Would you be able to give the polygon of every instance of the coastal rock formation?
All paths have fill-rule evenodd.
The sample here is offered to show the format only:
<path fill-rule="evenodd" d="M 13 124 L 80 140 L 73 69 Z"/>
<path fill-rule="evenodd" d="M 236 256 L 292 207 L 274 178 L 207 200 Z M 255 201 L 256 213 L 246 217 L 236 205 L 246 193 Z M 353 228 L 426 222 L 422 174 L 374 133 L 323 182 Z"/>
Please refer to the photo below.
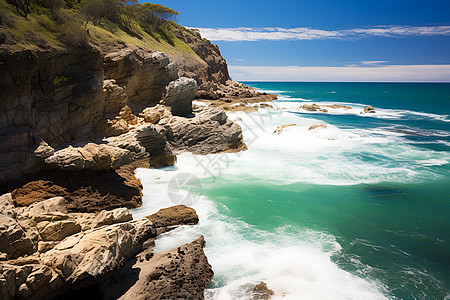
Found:
<path fill-rule="evenodd" d="M 191 208 L 184 205 L 179 205 L 161 209 L 158 212 L 146 217 L 153 223 L 155 227 L 168 227 L 178 225 L 190 225 L 197 224 L 199 220 L 195 210 Z"/>
<path fill-rule="evenodd" d="M 275 294 L 273 290 L 270 289 L 265 282 L 260 282 L 260 283 L 253 286 L 251 290 L 253 295 L 252 299 L 253 298 L 255 300 L 267 300 L 271 299 L 274 294 Z"/>
<path fill-rule="evenodd" d="M 40 173 L 35 175 L 28 176 L 17 182 L 18 187 L 12 191 L 12 199 L 16 206 L 27 206 L 33 203 L 60 196 L 66 199 L 68 210 L 72 212 L 93 212 L 108 209 L 113 209 L 121 207 L 134 208 L 142 205 L 142 185 L 135 177 L 132 172 L 125 169 L 110 171 L 56 171 Z"/>
<path fill-rule="evenodd" d="M 190 78 L 182 77 L 172 82 L 166 87 L 166 94 L 162 102 L 164 104 L 170 107 L 172 115 L 177 116 L 184 116 L 188 115 L 192 113 L 192 101 L 194 98 L 197 91 L 197 84 L 195 80 Z"/>
<path fill-rule="evenodd" d="M 232 78 L 229 75 L 227 63 L 223 57 L 222 57 L 218 46 L 213 44 L 207 40 L 201 38 L 200 33 L 194 29 L 189 30 L 180 26 L 179 26 L 175 32 L 177 38 L 186 43 L 195 53 L 201 59 L 200 63 L 192 60 L 181 64 L 182 73 L 181 76 L 185 76 L 193 78 L 200 84 L 207 82 L 215 82 L 224 84 Z"/>
<path fill-rule="evenodd" d="M 195 299 L 201 299 L 206 284 L 212 279 L 213 273 L 203 251 L 204 243 L 203 237 L 175 249 L 160 253 L 153 253 L 151 248 L 158 231 L 162 233 L 177 225 L 198 223 L 198 217 L 193 209 L 182 206 L 165 209 L 147 218 L 132 221 L 131 213 L 124 208 L 96 213 L 71 213 L 67 202 L 61 197 L 56 197 L 21 208 L 13 208 L 11 195 L 6 194 L 0 197 L 1 204 L 7 204 L 0 214 L 2 222 L 0 228 L 0 299 L 41 299 L 59 296 L 72 289 L 77 289 L 98 284 L 102 286 L 120 286 L 121 292 L 144 299 L 155 296 L 150 299 L 170 298 L 180 296 L 194 295 Z M 139 277 L 127 276 L 137 268 L 141 269 Z M 109 288 L 103 291 L 103 295 L 110 295 L 118 290 Z M 109 280 L 118 276 L 124 279 L 119 281 Z"/>
<path fill-rule="evenodd" d="M 311 125 L 308 129 L 309 130 L 322 129 L 328 127 L 324 124 L 315 124 Z"/>
<path fill-rule="evenodd" d="M 225 151 L 234 152 L 245 150 L 246 147 L 242 139 L 242 130 L 240 126 L 229 119 L 223 110 L 214 108 L 209 108 L 201 109 L 201 107 L 196 107 L 193 111 L 195 115 L 193 118 L 186 118 L 174 116 L 168 119 L 161 120 L 160 124 L 167 128 L 167 139 L 176 152 L 188 151 L 197 154 L 201 154 L 216 153 Z"/>
<path fill-rule="evenodd" d="M 314 103 L 312 104 L 305 104 L 302 106 L 302 110 L 303 109 L 307 111 L 315 111 L 320 110 L 320 106 Z"/>
<path fill-rule="evenodd" d="M 364 113 L 375 113 L 375 109 L 371 106 L 369 105 L 370 106 L 365 106 L 364 109 Z"/>
<path fill-rule="evenodd" d="M 285 125 L 280 125 L 276 127 L 276 128 L 273 132 L 272 134 L 277 135 L 281 134 L 284 129 L 288 127 L 297 126 L 297 124 L 283 124 Z"/>
<path fill-rule="evenodd" d="M 45 165 L 47 169 L 74 170 L 112 170 L 131 162 L 131 155 L 129 150 L 102 144 L 89 143 L 83 147 L 75 147 L 70 146 L 55 153 L 51 156 L 45 159 Z"/>
<path fill-rule="evenodd" d="M 128 106 L 134 111 L 138 112 L 148 106 L 156 105 L 164 95 L 167 84 L 177 78 L 178 68 L 176 64 L 170 61 L 169 57 L 161 52 L 144 51 L 136 48 L 126 48 L 118 51 L 107 54 L 104 59 L 104 76 L 108 79 L 114 79 L 119 86 L 126 87 L 126 92 L 128 96 Z"/>
<path fill-rule="evenodd" d="M 149 251 L 144 251 L 138 255 L 136 261 L 130 261 L 116 273 L 108 283 L 100 285 L 99 292 L 106 299 L 204 299 L 204 291 L 207 284 L 213 279 L 213 272 L 203 251 L 205 244 L 204 237 L 202 236 L 195 241 L 165 252 L 153 253 Z"/>

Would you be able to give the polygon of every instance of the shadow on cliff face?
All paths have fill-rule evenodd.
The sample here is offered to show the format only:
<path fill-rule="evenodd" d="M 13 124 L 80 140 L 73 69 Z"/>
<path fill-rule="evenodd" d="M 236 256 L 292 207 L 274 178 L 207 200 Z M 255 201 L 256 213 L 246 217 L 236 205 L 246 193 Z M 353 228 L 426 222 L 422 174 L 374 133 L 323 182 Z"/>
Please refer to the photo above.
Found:
<path fill-rule="evenodd" d="M 0 193 L 11 192 L 15 206 L 27 206 L 35 202 L 42 201 L 54 197 L 61 196 L 65 198 L 67 202 L 69 211 L 74 212 L 93 212 L 103 210 L 108 210 L 121 207 L 134 208 L 142 205 L 142 185 L 129 170 L 117 170 L 115 171 L 59 171 L 45 172 L 27 176 L 21 179 L 4 184 L 0 187 Z"/>
<path fill-rule="evenodd" d="M 124 266 L 114 272 L 105 276 L 96 284 L 78 289 L 73 289 L 61 296 L 56 298 L 57 299 L 71 300 L 88 299 L 106 299 L 111 300 L 120 298 L 134 285 L 138 282 L 141 271 L 141 268 L 133 267 L 137 261 L 135 257 L 134 259 L 127 261 Z M 105 295 L 104 287 L 108 286 L 108 293 Z"/>

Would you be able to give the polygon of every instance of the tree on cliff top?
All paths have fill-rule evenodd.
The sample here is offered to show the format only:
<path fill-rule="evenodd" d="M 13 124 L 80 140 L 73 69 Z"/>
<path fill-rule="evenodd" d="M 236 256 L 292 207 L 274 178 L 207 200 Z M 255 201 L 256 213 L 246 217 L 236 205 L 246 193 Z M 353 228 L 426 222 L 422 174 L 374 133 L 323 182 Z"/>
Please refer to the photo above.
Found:
<path fill-rule="evenodd" d="M 157 29 L 161 28 L 170 21 L 176 21 L 177 17 L 180 14 L 176 11 L 158 4 L 146 3 L 138 6 L 140 23 L 145 27 L 152 27 Z"/>

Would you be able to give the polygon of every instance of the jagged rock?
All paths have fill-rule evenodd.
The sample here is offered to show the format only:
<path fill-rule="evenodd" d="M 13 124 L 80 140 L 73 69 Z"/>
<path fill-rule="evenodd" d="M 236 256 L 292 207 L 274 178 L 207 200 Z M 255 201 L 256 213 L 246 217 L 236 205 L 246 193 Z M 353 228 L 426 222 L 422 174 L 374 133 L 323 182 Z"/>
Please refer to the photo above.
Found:
<path fill-rule="evenodd" d="M 159 155 L 171 153 L 170 149 L 167 149 L 166 130 L 164 127 L 158 125 L 148 124 L 139 126 L 127 133 L 122 135 L 105 139 L 109 146 L 117 147 L 123 149 L 130 151 L 132 156 L 136 159 L 143 158 L 150 156 L 155 157 Z"/>
<path fill-rule="evenodd" d="M 93 228 L 97 228 L 105 225 L 109 225 L 130 221 L 133 219 L 132 214 L 125 208 L 120 208 L 110 211 L 106 211 L 104 210 L 99 213 L 98 213 L 93 222 Z"/>
<path fill-rule="evenodd" d="M 182 77 L 174 81 L 170 82 L 166 89 L 166 94 L 162 102 L 163 103 L 171 108 L 172 115 L 177 116 L 184 116 L 188 115 L 192 113 L 192 101 L 195 97 L 197 90 L 197 84 L 195 80 L 190 78 Z"/>
<path fill-rule="evenodd" d="M 109 170 L 118 168 L 119 166 L 127 164 L 131 162 L 131 156 L 130 151 L 121 148 L 103 144 L 97 144 L 89 143 L 83 147 L 74 147 L 70 146 L 57 152 L 53 155 L 45 159 L 45 164 L 48 169 L 75 170 L 84 170 L 88 169 L 93 170 Z"/>
<path fill-rule="evenodd" d="M 43 265 L 37 264 L 18 265 L 2 264 L 0 268 L 3 272 L 0 272 L 0 299 L 43 299 L 49 297 L 54 292 L 61 288 L 64 284 L 59 274 L 48 267 Z"/>
<path fill-rule="evenodd" d="M 115 274 L 112 280 L 99 286 L 100 293 L 107 299 L 186 299 L 204 299 L 204 290 L 206 286 L 212 279 L 214 274 L 212 269 L 208 262 L 203 250 L 205 244 L 204 237 L 203 236 L 192 242 L 171 250 L 152 254 L 147 251 L 140 253 L 136 261 L 130 261 Z M 140 270 L 139 274 L 135 274 L 135 270 Z"/>
<path fill-rule="evenodd" d="M 157 105 L 153 107 L 148 107 L 143 110 L 139 115 L 141 117 L 147 122 L 154 124 L 158 123 L 159 121 L 163 116 L 166 112 L 166 107 L 162 105 Z"/>
<path fill-rule="evenodd" d="M 308 130 L 322 129 L 327 127 L 326 125 L 322 124 L 313 124 L 315 125 L 311 125 Z"/>
<path fill-rule="evenodd" d="M 27 234 L 20 224 L 18 223 L 16 219 L 6 215 L 0 214 L 0 252 L 7 254 L 8 258 L 15 258 L 26 254 L 30 254 L 35 252 L 36 247 L 32 240 Z"/>
<path fill-rule="evenodd" d="M 296 126 L 298 124 L 283 124 L 285 125 L 280 125 L 276 127 L 276 128 L 273 132 L 272 134 L 278 135 L 281 134 L 284 129 L 288 127 Z"/>
<path fill-rule="evenodd" d="M 305 104 L 302 106 L 302 110 L 303 109 L 307 111 L 315 111 L 320 110 L 320 106 L 314 103 L 312 104 Z"/>
<path fill-rule="evenodd" d="M 185 118 L 175 116 L 169 119 L 165 119 L 160 122 L 167 130 L 167 139 L 176 151 L 180 152 L 185 151 L 189 151 L 195 154 L 199 154 L 216 153 L 226 151 L 231 152 L 235 152 L 247 149 L 242 139 L 242 131 L 240 126 L 229 119 L 222 109 L 212 108 L 202 109 L 198 108 L 194 111 L 196 116 L 192 118 Z"/>
<path fill-rule="evenodd" d="M 260 282 L 260 283 L 253 286 L 252 291 L 253 297 L 251 297 L 255 300 L 266 300 L 271 299 L 274 294 L 275 294 L 274 291 L 269 288 L 265 282 Z"/>
<path fill-rule="evenodd" d="M 197 224 L 199 220 L 195 210 L 191 208 L 184 205 L 179 205 L 161 209 L 156 213 L 146 217 L 147 219 L 151 220 L 155 227 L 166 227 L 178 225 L 192 225 Z"/>
<path fill-rule="evenodd" d="M 0 215 L 4 215 L 9 217 L 14 218 L 16 217 L 16 213 L 14 210 L 14 206 L 12 197 L 10 193 L 3 194 L 5 195 L 0 196 Z"/>
<path fill-rule="evenodd" d="M 129 48 L 125 48 L 116 52 L 108 53 L 104 59 L 104 70 L 105 78 L 112 78 L 116 80 L 116 84 L 122 87 L 126 87 L 126 92 L 128 96 L 128 105 L 133 111 L 137 112 L 141 111 L 145 107 L 157 104 L 164 95 L 166 85 L 177 78 L 178 69 L 176 64 L 172 62 L 164 53 L 158 52 L 145 51 Z"/>
<path fill-rule="evenodd" d="M 374 108 L 371 106 L 365 106 L 364 109 L 364 113 L 374 113 L 376 112 Z"/>
<path fill-rule="evenodd" d="M 44 264 L 52 268 L 58 269 L 65 281 L 72 284 L 81 282 L 85 279 L 91 280 L 99 278 L 109 272 L 118 269 L 129 259 L 142 249 L 142 243 L 150 238 L 155 236 L 155 230 L 150 220 L 144 219 L 111 225 L 85 231 L 68 237 L 61 242 L 48 252 L 42 254 L 41 259 Z"/>

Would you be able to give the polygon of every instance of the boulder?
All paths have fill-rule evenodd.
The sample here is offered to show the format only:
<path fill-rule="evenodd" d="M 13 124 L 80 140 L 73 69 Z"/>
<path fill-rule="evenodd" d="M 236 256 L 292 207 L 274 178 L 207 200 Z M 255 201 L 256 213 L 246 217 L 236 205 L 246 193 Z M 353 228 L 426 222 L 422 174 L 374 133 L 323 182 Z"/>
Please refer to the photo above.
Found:
<path fill-rule="evenodd" d="M 302 106 L 302 110 L 303 109 L 307 111 L 315 111 L 320 110 L 321 107 L 318 105 L 314 103 L 312 104 L 305 104 Z"/>
<path fill-rule="evenodd" d="M 104 210 L 98 213 L 93 222 L 93 228 L 97 228 L 105 225 L 109 225 L 130 221 L 133 219 L 131 212 L 128 209 L 124 208 L 117 208 L 117 209 L 110 211 L 108 211 Z"/>
<path fill-rule="evenodd" d="M 0 252 L 6 253 L 8 258 L 15 258 L 24 255 L 34 253 L 36 250 L 36 246 L 34 242 L 17 220 L 11 217 L 6 215 L 0 214 Z"/>
<path fill-rule="evenodd" d="M 128 150 L 103 144 L 88 143 L 83 147 L 75 147 L 69 146 L 69 147 L 58 151 L 53 155 L 45 159 L 45 164 L 48 169 L 61 170 L 109 170 L 118 168 L 119 166 L 127 164 L 131 162 L 132 156 Z"/>
<path fill-rule="evenodd" d="M 14 206 L 12 197 L 10 193 L 3 194 L 5 195 L 0 196 L 0 215 L 4 215 L 9 217 L 14 218 L 16 217 L 16 213 L 14 209 Z"/>
<path fill-rule="evenodd" d="M 158 123 L 161 118 L 162 118 L 165 113 L 166 115 L 166 107 L 162 105 L 157 105 L 153 107 L 148 107 L 143 110 L 139 115 L 139 116 L 143 118 L 146 122 L 154 124 Z"/>
<path fill-rule="evenodd" d="M 365 106 L 364 109 L 364 113 L 375 113 L 375 109 L 371 106 L 369 105 L 370 106 Z"/>
<path fill-rule="evenodd" d="M 328 127 L 324 124 L 314 124 L 310 126 L 308 130 L 322 129 Z"/>
<path fill-rule="evenodd" d="M 72 284 L 76 284 L 88 279 L 93 284 L 92 280 L 99 279 L 110 271 L 119 269 L 125 262 L 142 250 L 142 243 L 150 238 L 155 236 L 155 230 L 150 220 L 145 219 L 116 224 L 88 230 L 68 237 L 61 242 L 52 249 L 41 255 L 43 264 L 59 271 L 66 282 Z"/>
<path fill-rule="evenodd" d="M 182 77 L 174 81 L 170 82 L 166 89 L 166 94 L 162 102 L 164 104 L 171 108 L 172 115 L 177 116 L 184 116 L 188 115 L 192 113 L 192 101 L 195 97 L 197 90 L 197 84 L 195 80 L 190 78 Z"/>
<path fill-rule="evenodd" d="M 180 225 L 192 225 L 197 224 L 199 220 L 195 210 L 191 208 L 184 205 L 177 205 L 167 208 L 161 209 L 156 213 L 146 217 L 148 219 L 153 223 L 155 227 L 166 227 Z"/>
<path fill-rule="evenodd" d="M 257 300 L 267 300 L 271 299 L 274 294 L 275 294 L 274 291 L 269 288 L 265 282 L 261 282 L 253 286 L 251 290 L 253 295 L 252 299 Z"/>
<path fill-rule="evenodd" d="M 285 125 L 280 125 L 276 127 L 276 128 L 273 132 L 272 134 L 278 135 L 281 134 L 284 129 L 288 127 L 296 126 L 298 124 L 283 124 Z"/>
<path fill-rule="evenodd" d="M 222 109 L 214 108 L 195 108 L 195 117 L 191 118 L 186 118 L 175 116 L 161 121 L 160 124 L 166 128 L 167 132 L 166 136 L 171 146 L 178 152 L 188 151 L 197 154 L 203 154 L 223 152 L 237 152 L 247 149 L 243 139 L 241 127 L 236 123 L 230 120 Z"/>

